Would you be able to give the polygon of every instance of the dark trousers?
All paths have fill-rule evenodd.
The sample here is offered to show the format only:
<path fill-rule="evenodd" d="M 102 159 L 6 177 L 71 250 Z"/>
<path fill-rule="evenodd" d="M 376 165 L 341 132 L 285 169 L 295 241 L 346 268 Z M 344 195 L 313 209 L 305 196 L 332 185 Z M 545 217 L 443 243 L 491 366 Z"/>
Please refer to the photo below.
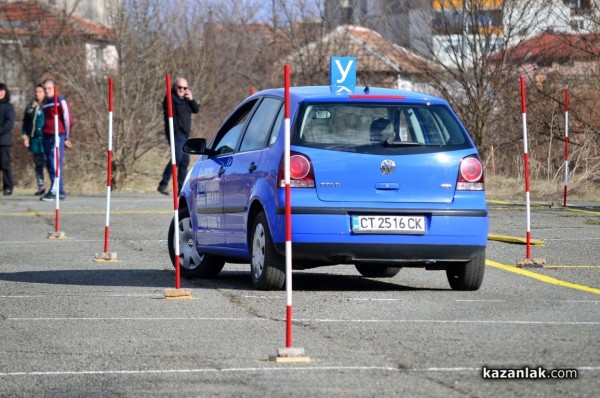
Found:
<path fill-rule="evenodd" d="M 34 152 L 33 157 L 35 168 L 36 179 L 38 187 L 44 187 L 44 168 L 46 164 L 46 158 L 44 153 L 35 153 Z"/>
<path fill-rule="evenodd" d="M 185 134 L 179 133 L 174 134 L 175 144 L 175 155 L 177 167 L 177 174 L 178 190 L 180 191 L 186 176 L 190 160 L 189 154 L 183 152 L 183 146 L 188 138 Z M 168 186 L 172 175 L 172 165 L 170 160 L 164 170 L 160 184 L 164 186 Z"/>
<path fill-rule="evenodd" d="M 11 162 L 11 146 L 0 146 L 0 169 L 3 175 L 3 190 L 7 190 L 12 191 L 14 186 L 13 184 L 13 180 Z"/>
<path fill-rule="evenodd" d="M 54 185 L 55 177 L 55 135 L 44 135 L 43 140 L 44 148 L 46 156 L 46 163 L 51 181 L 51 192 L 56 195 L 56 194 L 65 195 L 64 186 L 64 175 L 63 171 L 65 134 L 59 134 L 59 158 L 60 162 L 59 167 L 60 187 L 58 193 Z"/>

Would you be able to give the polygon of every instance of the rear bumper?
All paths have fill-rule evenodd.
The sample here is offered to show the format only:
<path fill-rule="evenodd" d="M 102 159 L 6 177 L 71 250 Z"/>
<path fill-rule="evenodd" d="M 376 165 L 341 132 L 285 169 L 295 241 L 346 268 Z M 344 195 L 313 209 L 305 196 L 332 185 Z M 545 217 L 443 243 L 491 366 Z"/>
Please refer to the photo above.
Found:
<path fill-rule="evenodd" d="M 426 266 L 441 263 L 466 262 L 485 252 L 485 246 L 450 245 L 370 244 L 309 243 L 292 243 L 293 258 L 300 260 L 309 260 L 334 264 L 343 263 L 349 264 L 364 263 L 382 264 L 400 266 Z M 284 244 L 277 244 L 275 249 L 283 255 L 285 251 Z"/>
<path fill-rule="evenodd" d="M 362 262 L 403 265 L 425 265 L 439 263 L 468 261 L 485 251 L 488 232 L 488 218 L 486 209 L 469 210 L 381 209 L 323 209 L 318 211 L 293 208 L 292 221 L 292 246 L 294 259 L 303 259 L 333 263 L 358 263 Z M 384 234 L 354 234 L 351 228 L 351 214 L 413 214 L 424 215 L 426 222 L 426 233 L 422 235 Z M 278 212 L 276 227 L 273 232 L 273 238 L 277 252 L 285 253 L 285 217 Z"/>

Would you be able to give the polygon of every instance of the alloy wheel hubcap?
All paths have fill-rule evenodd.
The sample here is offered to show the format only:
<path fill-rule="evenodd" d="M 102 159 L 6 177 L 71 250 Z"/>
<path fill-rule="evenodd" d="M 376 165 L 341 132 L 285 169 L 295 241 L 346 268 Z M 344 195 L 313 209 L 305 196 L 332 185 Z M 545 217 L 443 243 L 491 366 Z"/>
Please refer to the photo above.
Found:
<path fill-rule="evenodd" d="M 252 264 L 253 274 L 255 279 L 259 279 L 263 273 L 265 256 L 265 232 L 262 224 L 258 224 L 255 229 L 255 232 L 253 237 L 252 254 Z"/>

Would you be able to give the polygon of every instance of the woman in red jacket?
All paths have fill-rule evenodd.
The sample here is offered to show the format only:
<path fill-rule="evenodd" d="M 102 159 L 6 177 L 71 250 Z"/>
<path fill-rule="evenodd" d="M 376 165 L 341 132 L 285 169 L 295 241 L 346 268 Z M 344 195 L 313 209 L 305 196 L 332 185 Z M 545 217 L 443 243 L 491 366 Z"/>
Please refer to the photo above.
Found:
<path fill-rule="evenodd" d="M 46 155 L 47 166 L 50 176 L 53 185 L 46 195 L 42 196 L 40 200 L 49 201 L 54 201 L 56 198 L 55 194 L 59 194 L 61 200 L 66 198 L 66 193 L 64 190 L 64 175 L 63 171 L 64 155 L 64 147 L 71 148 L 72 146 L 69 136 L 72 123 L 72 118 L 69 107 L 65 99 L 57 95 L 58 111 L 59 155 L 59 188 L 54 186 L 56 172 L 55 167 L 55 133 L 54 102 L 55 82 L 52 80 L 47 80 L 43 83 L 46 99 L 42 106 L 45 118 L 45 122 L 42 128 L 44 148 Z"/>

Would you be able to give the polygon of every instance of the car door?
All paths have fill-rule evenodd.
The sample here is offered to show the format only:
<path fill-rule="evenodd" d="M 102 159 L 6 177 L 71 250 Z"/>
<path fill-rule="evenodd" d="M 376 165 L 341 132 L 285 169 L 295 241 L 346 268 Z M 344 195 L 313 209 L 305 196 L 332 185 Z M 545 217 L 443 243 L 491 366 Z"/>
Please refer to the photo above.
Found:
<path fill-rule="evenodd" d="M 199 245 L 207 249 L 225 246 L 226 224 L 223 208 L 224 200 L 223 178 L 227 168 L 233 163 L 233 155 L 238 147 L 241 136 L 245 128 L 246 122 L 257 100 L 253 100 L 241 106 L 229 117 L 218 132 L 211 146 L 211 155 L 206 159 L 198 163 L 198 170 L 194 170 L 196 192 L 195 196 L 196 210 L 196 238 Z"/>
<path fill-rule="evenodd" d="M 247 231 L 246 218 L 250 197 L 257 179 L 262 176 L 259 166 L 262 154 L 268 146 L 272 128 L 282 108 L 282 102 L 279 98 L 265 97 L 260 102 L 254 111 L 245 129 L 238 152 L 231 156 L 231 162 L 226 168 L 222 180 L 222 184 L 224 196 L 224 208 L 226 228 L 226 244 L 228 248 L 245 251 L 247 247 L 247 241 L 246 237 Z"/>

